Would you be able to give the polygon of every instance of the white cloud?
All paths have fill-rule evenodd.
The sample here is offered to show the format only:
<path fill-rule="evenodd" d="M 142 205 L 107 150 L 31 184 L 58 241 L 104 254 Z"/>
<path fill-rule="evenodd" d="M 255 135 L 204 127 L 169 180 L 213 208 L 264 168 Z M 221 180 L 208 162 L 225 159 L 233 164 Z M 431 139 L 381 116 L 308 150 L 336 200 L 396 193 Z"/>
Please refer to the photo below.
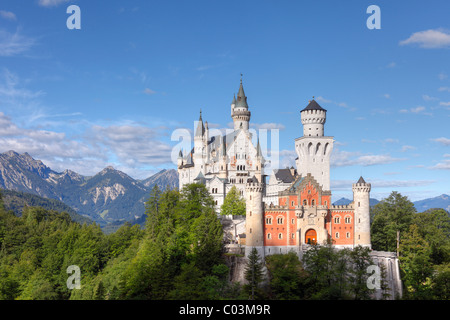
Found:
<path fill-rule="evenodd" d="M 450 146 L 450 139 L 443 137 L 439 137 L 441 138 L 432 139 L 430 140 L 435 141 L 445 146 Z"/>
<path fill-rule="evenodd" d="M 372 189 L 385 188 L 404 188 L 413 187 L 426 186 L 431 184 L 436 181 L 430 180 L 389 180 L 373 179 L 365 178 L 366 182 L 371 184 Z M 351 190 L 353 182 L 354 184 L 357 181 L 347 180 L 331 180 L 331 188 L 335 190 Z"/>
<path fill-rule="evenodd" d="M 450 101 L 448 102 L 440 102 L 439 105 L 442 106 L 446 106 L 446 107 L 450 106 Z"/>
<path fill-rule="evenodd" d="M 439 100 L 438 98 L 427 95 L 422 95 L 423 100 L 428 101 L 434 101 Z"/>
<path fill-rule="evenodd" d="M 441 29 L 435 30 L 431 29 L 429 30 L 421 31 L 412 34 L 408 39 L 400 41 L 399 45 L 405 45 L 416 44 L 420 47 L 429 49 L 438 48 L 444 48 L 450 46 L 450 35 L 448 32 Z"/>
<path fill-rule="evenodd" d="M 151 95 L 156 94 L 156 91 L 152 90 L 153 89 L 146 88 L 143 92 L 148 95 Z"/>
<path fill-rule="evenodd" d="M 334 104 L 343 108 L 345 108 L 351 111 L 357 110 L 355 109 L 357 108 L 352 108 L 345 102 L 338 102 L 327 99 L 321 96 L 314 98 L 317 101 L 323 103 L 330 103 Z"/>
<path fill-rule="evenodd" d="M 12 12 L 3 10 L 0 10 L 0 17 L 1 17 L 8 20 L 17 20 L 17 19 L 16 15 Z"/>
<path fill-rule="evenodd" d="M 19 29 L 15 33 L 11 33 L 4 30 L 0 30 L 0 56 L 12 56 L 20 54 L 29 50 L 36 42 L 34 39 L 24 36 L 20 34 Z"/>
<path fill-rule="evenodd" d="M 40 6 L 47 7 L 52 7 L 60 5 L 60 4 L 69 2 L 69 0 L 39 0 L 38 3 Z"/>
<path fill-rule="evenodd" d="M 441 87 L 437 90 L 441 92 L 445 91 L 450 92 L 450 87 Z"/>
<path fill-rule="evenodd" d="M 441 80 L 444 80 L 448 77 L 447 74 L 446 74 L 443 72 L 442 72 L 438 74 L 438 78 Z"/>
<path fill-rule="evenodd" d="M 389 68 L 393 68 L 397 65 L 396 64 L 395 62 L 392 62 L 390 63 L 385 67 Z"/>
<path fill-rule="evenodd" d="M 433 114 L 429 112 L 425 112 L 426 108 L 423 106 L 418 106 L 408 109 L 401 109 L 400 108 L 399 113 L 408 113 L 421 114 L 430 116 Z"/>
<path fill-rule="evenodd" d="M 442 162 L 438 163 L 435 165 L 429 168 L 429 169 L 436 170 L 450 170 L 450 160 L 444 159 Z"/>
<path fill-rule="evenodd" d="M 335 149 L 331 155 L 330 163 L 332 167 L 358 166 L 368 166 L 388 164 L 395 162 L 406 160 L 401 158 L 394 158 L 387 154 L 382 155 L 378 155 L 362 154 L 359 152 L 349 152 Z"/>
<path fill-rule="evenodd" d="M 415 150 L 416 148 L 417 147 L 407 145 L 404 145 L 403 147 L 402 145 L 401 152 L 411 151 L 409 150 Z"/>
<path fill-rule="evenodd" d="M 256 123 L 250 123 L 250 127 L 255 129 L 258 130 L 264 129 L 269 130 L 275 130 L 273 129 L 284 130 L 285 128 L 285 126 L 281 124 L 277 123 L 264 123 L 260 124 Z"/>
<path fill-rule="evenodd" d="M 389 99 L 391 98 L 390 94 L 387 94 L 387 93 L 383 95 L 384 98 Z"/>

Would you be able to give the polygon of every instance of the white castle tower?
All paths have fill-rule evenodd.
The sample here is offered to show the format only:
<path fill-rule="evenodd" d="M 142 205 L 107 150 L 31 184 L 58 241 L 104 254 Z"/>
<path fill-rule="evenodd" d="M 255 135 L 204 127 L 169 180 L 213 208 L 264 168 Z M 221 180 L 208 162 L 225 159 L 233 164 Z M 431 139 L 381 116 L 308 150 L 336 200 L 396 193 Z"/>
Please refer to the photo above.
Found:
<path fill-rule="evenodd" d="M 371 249 L 370 224 L 370 204 L 369 202 L 370 198 L 371 184 L 365 182 L 365 181 L 361 176 L 357 183 L 352 185 L 353 195 L 354 208 L 355 208 L 354 214 L 354 218 L 355 232 L 354 237 L 355 245 L 367 246 Z"/>
<path fill-rule="evenodd" d="M 246 184 L 246 242 L 245 255 L 248 256 L 251 252 L 253 248 L 256 248 L 261 258 L 264 259 L 264 205 L 262 200 L 263 198 L 263 184 L 253 179 L 253 181 Z"/>
<path fill-rule="evenodd" d="M 231 114 L 234 124 L 234 131 L 241 129 L 248 131 L 249 127 L 249 123 L 251 115 L 251 113 L 248 109 L 247 98 L 245 95 L 242 83 L 242 78 L 241 78 L 239 91 L 238 92 L 237 98 L 238 99 L 234 98 L 231 105 Z"/>
<path fill-rule="evenodd" d="M 324 136 L 324 125 L 326 121 L 326 111 L 314 99 L 309 102 L 307 107 L 301 111 L 301 119 L 303 126 L 303 137 L 295 139 L 295 149 L 298 156 L 296 164 L 298 173 L 305 177 L 309 172 L 313 176 L 318 183 L 322 186 L 323 190 L 330 190 L 330 157 L 333 147 L 333 137 Z"/>

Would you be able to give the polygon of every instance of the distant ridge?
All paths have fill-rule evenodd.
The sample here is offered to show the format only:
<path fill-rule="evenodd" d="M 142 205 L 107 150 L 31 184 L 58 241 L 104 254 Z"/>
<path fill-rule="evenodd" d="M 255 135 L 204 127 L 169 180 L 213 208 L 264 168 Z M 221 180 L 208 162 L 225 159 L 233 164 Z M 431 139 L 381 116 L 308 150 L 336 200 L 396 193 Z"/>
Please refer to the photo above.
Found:
<path fill-rule="evenodd" d="M 145 211 L 145 203 L 149 196 L 152 187 L 157 184 L 161 189 L 165 189 L 167 185 L 172 188 L 178 186 L 178 176 L 176 170 L 163 170 L 152 176 L 142 181 L 133 179 L 125 173 L 115 169 L 111 166 L 107 167 L 92 177 L 86 177 L 70 170 L 66 170 L 60 173 L 54 171 L 39 160 L 35 160 L 27 153 L 20 154 L 12 150 L 0 154 L 0 188 L 10 190 L 32 194 L 45 198 L 59 200 L 67 205 L 80 215 L 88 216 L 103 227 L 109 223 L 123 223 L 127 221 L 134 221 L 142 217 Z"/>
<path fill-rule="evenodd" d="M 449 212 L 450 212 L 450 196 L 443 193 L 442 195 L 435 197 L 417 201 L 413 202 L 417 212 L 423 212 L 429 209 L 437 208 L 441 208 Z M 344 197 L 332 203 L 335 205 L 345 205 L 349 204 L 353 201 Z M 373 206 L 380 202 L 379 200 L 370 197 L 370 206 Z"/>

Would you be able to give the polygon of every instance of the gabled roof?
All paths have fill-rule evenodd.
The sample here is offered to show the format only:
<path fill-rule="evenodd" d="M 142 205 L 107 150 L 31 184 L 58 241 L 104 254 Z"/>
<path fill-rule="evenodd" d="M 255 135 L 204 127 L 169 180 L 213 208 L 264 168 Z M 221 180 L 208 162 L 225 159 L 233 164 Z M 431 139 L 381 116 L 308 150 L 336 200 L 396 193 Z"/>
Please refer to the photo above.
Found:
<path fill-rule="evenodd" d="M 366 184 L 366 183 L 362 176 L 361 176 L 358 181 L 357 184 Z"/>
<path fill-rule="evenodd" d="M 302 110 L 300 111 L 313 110 L 321 110 L 326 112 L 328 110 L 323 109 L 314 99 L 312 100 L 310 100 L 308 105 Z"/>

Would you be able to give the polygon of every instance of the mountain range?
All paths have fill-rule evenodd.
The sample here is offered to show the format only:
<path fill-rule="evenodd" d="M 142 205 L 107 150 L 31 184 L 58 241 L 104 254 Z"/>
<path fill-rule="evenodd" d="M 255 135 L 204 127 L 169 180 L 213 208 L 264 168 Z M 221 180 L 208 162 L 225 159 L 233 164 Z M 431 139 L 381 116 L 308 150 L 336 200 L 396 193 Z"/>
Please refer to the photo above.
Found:
<path fill-rule="evenodd" d="M 72 208 L 79 214 L 90 218 L 102 226 L 111 223 L 133 221 L 142 217 L 145 212 L 145 203 L 154 185 L 158 185 L 161 189 L 178 187 L 178 175 L 175 169 L 163 170 L 144 180 L 136 180 L 124 173 L 111 167 L 107 167 L 95 175 L 90 177 L 81 175 L 70 170 L 66 170 L 60 173 L 54 171 L 45 165 L 42 161 L 33 159 L 28 153 L 20 154 L 13 151 L 9 151 L 0 154 L 0 188 L 34 194 L 46 198 L 59 200 Z"/>
<path fill-rule="evenodd" d="M 450 196 L 446 195 L 447 194 L 443 194 L 437 197 L 430 198 L 413 202 L 417 212 L 423 212 L 429 209 L 436 208 L 441 208 L 449 212 L 450 212 Z M 352 202 L 352 200 L 346 198 L 342 198 L 333 203 L 333 205 L 346 205 Z M 376 199 L 370 198 L 370 206 L 374 206 L 380 201 Z"/>

